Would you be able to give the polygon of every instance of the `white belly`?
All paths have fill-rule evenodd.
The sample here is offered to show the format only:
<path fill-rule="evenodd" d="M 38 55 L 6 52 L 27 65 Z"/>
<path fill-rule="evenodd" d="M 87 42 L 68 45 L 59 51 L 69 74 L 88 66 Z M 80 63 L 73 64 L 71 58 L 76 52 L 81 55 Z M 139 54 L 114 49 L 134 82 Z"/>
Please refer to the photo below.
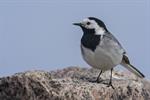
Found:
<path fill-rule="evenodd" d="M 101 69 L 101 70 L 105 71 L 110 69 L 121 63 L 122 59 L 122 54 L 120 52 L 116 52 L 116 50 L 114 49 L 107 48 L 109 49 L 107 49 L 99 46 L 94 52 L 89 49 L 84 47 L 84 46 L 81 45 L 81 47 L 82 55 L 85 61 L 91 66 L 95 68 Z"/>

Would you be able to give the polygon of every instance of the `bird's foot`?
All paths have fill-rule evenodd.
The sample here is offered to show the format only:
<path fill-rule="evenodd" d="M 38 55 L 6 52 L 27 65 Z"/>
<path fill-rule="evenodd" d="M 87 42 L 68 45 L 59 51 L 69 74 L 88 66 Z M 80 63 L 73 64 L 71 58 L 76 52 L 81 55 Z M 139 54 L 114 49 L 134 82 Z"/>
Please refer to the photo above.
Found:
<path fill-rule="evenodd" d="M 101 79 L 98 79 L 97 78 L 96 83 L 102 83 L 104 80 L 100 78 Z"/>
<path fill-rule="evenodd" d="M 88 81 L 90 82 L 95 83 L 102 83 L 103 81 L 101 78 L 100 79 L 92 80 Z"/>
<path fill-rule="evenodd" d="M 112 87 L 110 88 L 115 89 L 113 85 L 112 86 L 112 82 L 108 82 L 110 83 L 104 83 L 108 86 L 106 87 Z"/>

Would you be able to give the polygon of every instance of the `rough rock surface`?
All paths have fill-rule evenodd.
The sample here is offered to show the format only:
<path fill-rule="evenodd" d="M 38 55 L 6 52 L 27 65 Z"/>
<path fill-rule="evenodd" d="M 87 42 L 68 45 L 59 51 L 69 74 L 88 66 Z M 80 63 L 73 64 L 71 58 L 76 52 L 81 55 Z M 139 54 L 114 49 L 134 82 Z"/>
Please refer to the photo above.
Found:
<path fill-rule="evenodd" d="M 114 70 L 113 77 L 113 85 L 115 89 L 110 88 L 112 87 L 107 87 L 105 84 L 101 83 L 93 83 L 89 81 L 95 80 L 99 72 L 99 70 L 93 69 L 74 67 L 70 67 L 64 69 L 50 72 L 40 71 L 29 71 L 15 74 L 15 75 L 0 78 L 0 100 L 150 100 L 150 82 L 144 79 L 140 79 L 136 78 L 133 74 L 127 72 L 115 71 Z M 107 82 L 109 78 L 110 72 L 106 72 L 102 74 L 102 78 L 104 79 L 104 82 Z"/>

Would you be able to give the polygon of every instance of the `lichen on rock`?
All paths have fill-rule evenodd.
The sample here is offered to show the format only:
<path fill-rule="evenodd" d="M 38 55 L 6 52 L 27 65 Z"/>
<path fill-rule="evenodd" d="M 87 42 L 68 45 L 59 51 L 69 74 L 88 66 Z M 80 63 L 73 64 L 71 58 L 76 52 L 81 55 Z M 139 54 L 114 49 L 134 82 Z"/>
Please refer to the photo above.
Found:
<path fill-rule="evenodd" d="M 69 67 L 64 69 L 55 71 L 48 72 L 44 71 L 30 71 L 18 73 L 14 75 L 0 78 L 0 100 L 150 100 L 150 83 L 148 80 L 144 79 L 137 79 L 134 75 L 126 73 L 127 72 L 114 71 L 113 76 L 113 84 L 115 88 L 115 89 L 108 87 L 104 84 L 100 83 L 93 83 L 89 81 L 91 80 L 95 80 L 100 70 L 84 68 L 76 67 Z M 107 82 L 109 78 L 109 71 L 104 73 L 103 72 L 102 78 Z"/>

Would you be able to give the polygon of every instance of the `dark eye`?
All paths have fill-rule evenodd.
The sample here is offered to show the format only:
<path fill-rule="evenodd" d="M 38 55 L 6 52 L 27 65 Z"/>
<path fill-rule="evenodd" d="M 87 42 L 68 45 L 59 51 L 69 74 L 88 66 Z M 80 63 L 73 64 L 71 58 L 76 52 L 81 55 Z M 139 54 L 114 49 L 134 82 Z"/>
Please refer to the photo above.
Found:
<path fill-rule="evenodd" d="M 87 21 L 87 25 L 90 25 L 92 23 L 88 22 Z"/>

